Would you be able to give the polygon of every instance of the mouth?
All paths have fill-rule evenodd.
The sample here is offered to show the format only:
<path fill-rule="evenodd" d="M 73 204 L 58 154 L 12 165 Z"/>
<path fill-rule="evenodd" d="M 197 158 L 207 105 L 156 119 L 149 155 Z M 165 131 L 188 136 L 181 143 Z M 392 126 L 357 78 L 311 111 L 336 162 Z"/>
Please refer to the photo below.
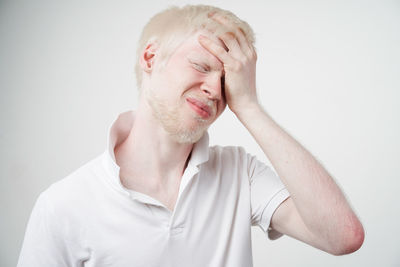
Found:
<path fill-rule="evenodd" d="M 207 119 L 211 117 L 212 115 L 212 108 L 208 105 L 194 98 L 189 97 L 186 100 L 191 108 L 200 116 L 204 119 Z"/>

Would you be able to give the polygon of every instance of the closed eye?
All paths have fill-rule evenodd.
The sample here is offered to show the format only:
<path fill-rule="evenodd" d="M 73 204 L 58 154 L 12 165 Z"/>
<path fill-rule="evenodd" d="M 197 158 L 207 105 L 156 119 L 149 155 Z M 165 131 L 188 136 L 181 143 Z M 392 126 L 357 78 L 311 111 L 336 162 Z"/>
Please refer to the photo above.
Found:
<path fill-rule="evenodd" d="M 194 63 L 192 62 L 193 67 L 198 71 L 204 73 L 208 72 L 209 69 L 207 67 L 197 63 Z"/>

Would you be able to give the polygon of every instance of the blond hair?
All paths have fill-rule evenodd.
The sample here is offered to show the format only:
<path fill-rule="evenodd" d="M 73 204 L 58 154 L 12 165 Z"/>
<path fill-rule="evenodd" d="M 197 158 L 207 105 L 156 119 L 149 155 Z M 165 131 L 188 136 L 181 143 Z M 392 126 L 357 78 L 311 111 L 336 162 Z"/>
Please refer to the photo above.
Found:
<path fill-rule="evenodd" d="M 169 57 L 178 47 L 182 42 L 197 31 L 204 29 L 208 30 L 217 36 L 226 31 L 231 31 L 231 30 L 211 19 L 209 14 L 217 13 L 223 16 L 241 29 L 249 43 L 253 45 L 255 40 L 253 31 L 248 24 L 240 19 L 230 11 L 224 10 L 216 7 L 204 5 L 187 5 L 180 8 L 175 6 L 169 8 L 153 16 L 143 29 L 139 42 L 137 50 L 137 56 L 135 68 L 137 85 L 140 90 L 142 79 L 142 70 L 140 66 L 140 57 L 147 45 L 151 42 L 156 42 L 160 47 L 160 53 L 159 58 L 165 62 Z"/>

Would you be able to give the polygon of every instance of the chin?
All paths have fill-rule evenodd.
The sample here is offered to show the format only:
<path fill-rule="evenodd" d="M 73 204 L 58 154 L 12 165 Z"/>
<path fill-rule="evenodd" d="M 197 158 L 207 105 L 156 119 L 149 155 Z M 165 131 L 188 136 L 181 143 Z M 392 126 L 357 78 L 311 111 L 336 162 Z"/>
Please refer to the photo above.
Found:
<path fill-rule="evenodd" d="M 178 131 L 172 134 L 171 134 L 177 143 L 184 144 L 193 144 L 200 140 L 202 136 L 203 136 L 207 129 L 208 128 L 204 129 L 198 129 L 193 131 L 189 130 L 183 131 Z"/>

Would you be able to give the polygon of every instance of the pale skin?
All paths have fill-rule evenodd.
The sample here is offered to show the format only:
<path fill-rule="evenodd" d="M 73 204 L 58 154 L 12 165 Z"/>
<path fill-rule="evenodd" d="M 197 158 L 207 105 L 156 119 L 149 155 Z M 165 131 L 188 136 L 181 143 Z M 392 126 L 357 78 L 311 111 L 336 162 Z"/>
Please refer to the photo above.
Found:
<path fill-rule="evenodd" d="M 150 106 L 145 96 L 145 91 L 155 87 L 163 87 L 158 90 L 160 95 L 172 105 L 181 100 L 186 92 L 203 95 L 214 102 L 215 114 L 208 119 L 208 124 L 212 123 L 223 111 L 225 107 L 225 101 L 222 96 L 221 83 L 220 78 L 224 69 L 221 63 L 198 43 L 197 38 L 193 37 L 190 41 L 178 49 L 171 57 L 165 69 L 161 70 L 157 67 L 159 63 L 158 58 L 158 44 L 149 44 L 143 53 L 140 62 L 143 72 L 142 92 L 139 101 L 139 105 L 136 111 L 134 124 L 128 137 L 120 144 L 114 150 L 117 163 L 120 167 L 120 176 L 122 184 L 127 188 L 149 195 L 164 204 L 169 210 L 173 210 L 176 202 L 181 178 L 186 166 L 193 144 L 189 143 L 177 143 L 154 117 Z M 189 65 L 190 61 L 199 57 L 206 59 L 213 69 L 212 73 L 205 75 L 201 74 L 192 74 L 199 72 Z M 184 104 L 181 109 L 186 123 L 190 125 L 194 125 L 198 122 L 191 120 L 193 111 Z M 179 77 L 189 77 L 195 82 L 179 80 Z M 167 81 L 173 76 L 171 83 Z M 181 83 L 175 87 L 174 83 Z M 182 92 L 179 91 L 182 86 Z"/>
<path fill-rule="evenodd" d="M 334 255 L 341 255 L 356 251 L 363 244 L 364 232 L 362 225 L 353 211 L 342 192 L 328 172 L 324 168 L 309 152 L 279 126 L 263 109 L 259 103 L 256 92 L 256 62 L 257 58 L 254 48 L 247 41 L 242 31 L 217 13 L 211 17 L 231 30 L 217 38 L 204 34 L 196 34 L 197 44 L 189 44 L 188 50 L 201 51 L 201 49 L 208 51 L 207 61 L 207 65 L 212 67 L 202 76 L 197 76 L 199 87 L 189 84 L 187 91 L 197 90 L 215 103 L 216 114 L 210 119 L 210 125 L 222 112 L 226 103 L 230 109 L 253 136 L 271 162 L 291 196 L 279 206 L 272 217 L 271 226 L 274 230 L 297 239 Z M 121 168 L 121 180 L 124 186 L 147 194 L 159 200 L 170 210 L 174 209 L 181 177 L 194 144 L 177 143 L 152 116 L 151 109 L 142 96 L 136 115 L 134 126 L 128 138 L 115 149 L 117 163 Z M 142 90 L 157 84 L 154 80 L 158 76 L 154 73 L 156 61 L 157 45 L 147 47 L 142 56 L 141 63 L 144 72 Z M 220 79 L 223 75 L 225 80 L 225 97 L 224 99 Z M 179 64 L 180 57 L 172 58 L 170 64 Z M 182 54 L 186 55 L 183 47 Z"/>

